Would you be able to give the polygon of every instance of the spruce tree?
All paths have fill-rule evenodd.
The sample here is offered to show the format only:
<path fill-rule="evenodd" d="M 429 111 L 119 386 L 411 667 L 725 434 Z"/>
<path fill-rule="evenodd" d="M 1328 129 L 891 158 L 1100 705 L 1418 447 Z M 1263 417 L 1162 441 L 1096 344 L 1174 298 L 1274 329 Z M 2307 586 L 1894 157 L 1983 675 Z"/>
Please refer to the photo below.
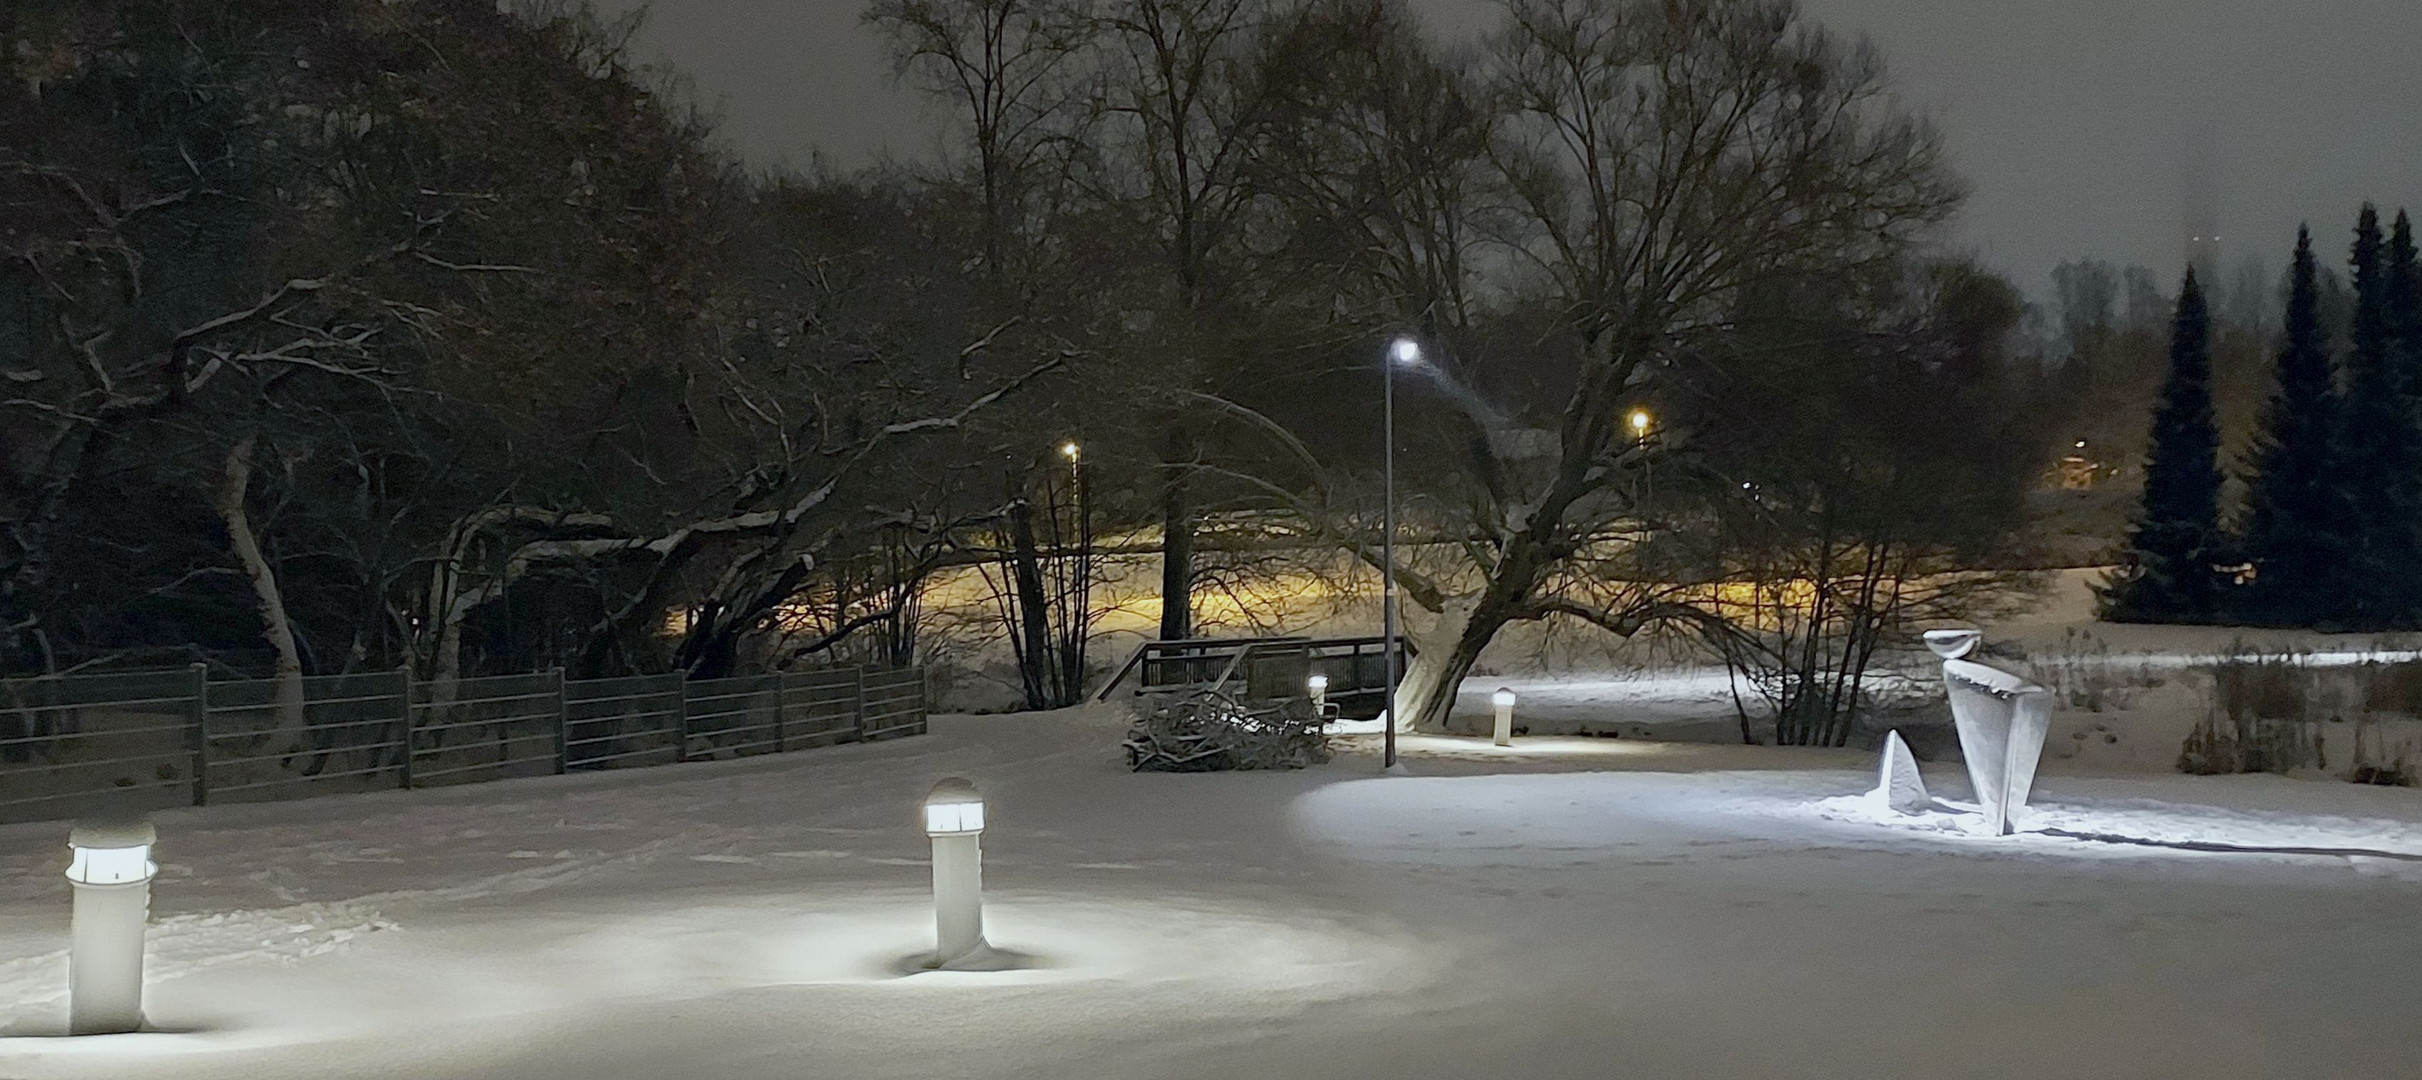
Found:
<path fill-rule="evenodd" d="M 2251 458 L 2245 550 L 2257 573 L 2239 613 L 2249 621 L 2269 625 L 2313 626 L 2334 621 L 2332 573 L 2345 554 L 2330 523 L 2329 475 L 2333 379 L 2326 337 L 2319 309 L 2318 268 L 2308 229 L 2300 229 L 2291 269 L 2283 338 L 2276 362 L 2274 387 Z"/>
<path fill-rule="evenodd" d="M 2367 204 L 2360 215 L 2352 257 L 2355 309 L 2341 400 L 2336 408 L 2331 469 L 2332 525 L 2348 543 L 2347 556 L 2338 563 L 2332 589 L 2351 628 L 2386 629 L 2409 625 L 2422 594 L 2415 583 L 2422 575 L 2416 520 L 2422 512 L 2422 483 L 2415 473 L 2422 462 L 2411 383 L 2395 350 L 2392 250 L 2383 240 L 2376 210 Z M 2405 239 L 2405 263 L 2412 266 L 2411 228 Z"/>
<path fill-rule="evenodd" d="M 2384 257 L 2383 348 L 2406 393 L 2409 430 L 2416 442 L 2413 463 L 2422 466 L 2422 255 L 2418 255 L 2412 223 L 2407 213 L 2401 209 L 2395 220 Z"/>
<path fill-rule="evenodd" d="M 2214 616 L 2214 575 L 2210 566 L 2217 538 L 2218 497 L 2222 479 L 2218 463 L 2219 439 L 2212 407 L 2209 314 L 2204 294 L 2190 267 L 2181 290 L 2172 327 L 2169 370 L 2155 411 L 2140 511 L 2123 550 L 2120 567 L 2101 589 L 2102 617 L 2115 622 L 2207 622 Z"/>

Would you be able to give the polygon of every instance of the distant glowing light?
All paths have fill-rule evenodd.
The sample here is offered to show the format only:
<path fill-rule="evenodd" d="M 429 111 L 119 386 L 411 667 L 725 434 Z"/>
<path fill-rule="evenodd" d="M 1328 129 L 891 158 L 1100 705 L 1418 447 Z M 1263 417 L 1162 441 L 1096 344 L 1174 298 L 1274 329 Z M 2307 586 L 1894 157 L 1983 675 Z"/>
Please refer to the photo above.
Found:
<path fill-rule="evenodd" d="M 1409 365 L 1419 363 L 1422 358 L 1421 348 L 1415 340 L 1409 337 L 1395 339 L 1390 350 L 1391 357 L 1396 363 Z"/>
<path fill-rule="evenodd" d="M 1650 426 L 1652 418 L 1645 409 L 1636 409 L 1629 414 L 1629 422 L 1636 434 L 1645 435 Z"/>
<path fill-rule="evenodd" d="M 1064 443 L 1059 449 L 1060 454 L 1069 461 L 1074 463 L 1080 460 L 1081 452 L 1080 445 L 1073 441 Z"/>

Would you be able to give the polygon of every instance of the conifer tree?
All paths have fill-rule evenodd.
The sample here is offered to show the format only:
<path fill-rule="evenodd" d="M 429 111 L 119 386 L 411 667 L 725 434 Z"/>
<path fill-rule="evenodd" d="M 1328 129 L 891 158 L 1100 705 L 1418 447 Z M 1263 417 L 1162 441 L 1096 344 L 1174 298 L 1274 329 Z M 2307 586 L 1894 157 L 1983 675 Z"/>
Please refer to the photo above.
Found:
<path fill-rule="evenodd" d="M 2218 536 L 2217 519 L 2221 475 L 2217 460 L 2219 441 L 2212 405 L 2209 313 L 2204 294 L 2190 268 L 2178 299 L 2172 329 L 2169 371 L 2155 410 L 2141 507 L 2122 554 L 2120 567 L 2101 590 L 2102 617 L 2117 622 L 2204 622 L 2214 616 L 2214 576 L 2210 566 Z"/>
<path fill-rule="evenodd" d="M 2392 250 L 2383 240 L 2376 210 L 2367 203 L 2359 219 L 2352 257 L 2355 309 L 2341 400 L 2336 409 L 2331 468 L 2332 525 L 2348 543 L 2347 556 L 2338 562 L 2333 587 L 2350 627 L 2385 630 L 2409 624 L 2422 593 L 2415 583 L 2422 575 L 2422 534 L 2417 533 L 2416 514 L 2422 514 L 2422 450 L 2409 378 L 2393 349 Z M 2404 259 L 2410 268 L 2413 259 L 2410 227 L 2406 234 Z"/>
<path fill-rule="evenodd" d="M 2333 379 L 2326 337 L 2319 308 L 2318 269 L 2308 230 L 2300 228 L 2291 268 L 2283 337 L 2276 363 L 2274 388 L 2250 462 L 2245 550 L 2257 573 L 2239 614 L 2259 624 L 2310 626 L 2333 622 L 2332 573 L 2345 553 L 2330 523 L 2329 475 Z"/>
<path fill-rule="evenodd" d="M 2415 464 L 2422 465 L 2422 256 L 2418 256 L 2413 227 L 2409 216 L 2402 208 L 2396 217 L 2387 246 L 2383 276 L 2385 293 L 2382 298 L 2384 350 L 2398 373 L 2407 396 L 2409 419 L 2416 442 Z"/>

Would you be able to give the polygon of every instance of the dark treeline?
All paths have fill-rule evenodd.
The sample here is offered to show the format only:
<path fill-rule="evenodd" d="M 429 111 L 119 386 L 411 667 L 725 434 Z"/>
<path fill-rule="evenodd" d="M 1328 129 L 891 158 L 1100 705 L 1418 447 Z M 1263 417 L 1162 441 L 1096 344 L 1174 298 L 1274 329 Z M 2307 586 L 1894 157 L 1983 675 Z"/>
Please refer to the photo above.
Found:
<path fill-rule="evenodd" d="M 1064 703 L 1082 688 L 1095 564 L 1068 556 L 1096 536 L 1160 548 L 1163 635 L 1195 633 L 1195 595 L 1252 572 L 1274 544 L 1375 561 L 1378 357 L 1395 334 L 1423 343 L 1398 408 L 1406 527 L 1431 538 L 1401 575 L 1421 653 L 1402 715 L 1434 722 L 1485 646 L 1508 624 L 1557 619 L 1621 634 L 1683 626 L 1760 672 L 1793 742 L 1845 738 L 1867 652 L 1914 619 L 1974 610 L 2011 581 L 1954 572 L 2014 564 L 2025 491 L 2062 435 L 2025 422 L 2058 371 L 2025 345 L 2027 308 L 2007 282 L 1926 247 L 1961 195 L 1931 131 L 1895 107 L 1873 50 L 1810 26 L 1788 1 L 1517 0 L 1480 51 L 1441 52 L 1393 0 L 882 0 L 869 10 L 900 69 L 954 118 L 944 162 L 845 175 L 752 175 L 626 50 L 632 26 L 549 2 L 196 0 L 149 6 L 42 0 L 0 14 L 0 366 L 9 396 L 0 415 L 0 661 L 13 673 L 188 661 L 289 675 L 409 665 L 431 679 L 561 665 L 579 675 L 914 656 L 923 582 L 944 566 L 984 566 L 1031 705 Z"/>
<path fill-rule="evenodd" d="M 2233 463 L 2223 449 L 2213 407 L 2211 311 L 2191 271 L 2183 287 L 2169 337 L 2168 375 L 2156 404 L 2141 509 L 2104 596 L 2105 617 L 2124 621 L 2274 625 L 2344 630 L 2389 630 L 2422 627 L 2422 276 L 2410 219 L 2402 210 L 2385 233 L 2375 208 L 2365 205 L 2356 224 L 2344 299 L 2315 256 L 2309 230 L 2301 230 L 2290 266 L 2269 395 L 2250 447 Z M 2233 513 L 2223 493 L 2223 474 L 2233 466 L 2243 480 L 2242 508 Z"/>

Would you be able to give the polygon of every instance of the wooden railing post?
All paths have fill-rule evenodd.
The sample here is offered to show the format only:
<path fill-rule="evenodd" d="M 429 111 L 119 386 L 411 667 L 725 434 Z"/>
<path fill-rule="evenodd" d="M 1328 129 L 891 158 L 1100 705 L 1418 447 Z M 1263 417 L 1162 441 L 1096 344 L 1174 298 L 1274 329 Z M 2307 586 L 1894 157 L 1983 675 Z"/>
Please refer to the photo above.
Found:
<path fill-rule="evenodd" d="M 564 671 L 560 666 L 551 669 L 557 725 L 555 735 L 554 772 L 559 775 L 566 773 L 568 766 L 568 704 L 566 696 Z"/>
<path fill-rule="evenodd" d="M 675 762 L 680 763 L 688 761 L 688 747 L 690 736 L 686 670 L 675 671 L 674 699 L 676 746 Z"/>
<path fill-rule="evenodd" d="M 775 702 L 773 724 L 773 744 L 775 753 L 787 752 L 786 723 L 785 714 L 787 709 L 789 676 L 787 672 L 777 671 L 773 673 L 775 678 Z"/>
<path fill-rule="evenodd" d="M 853 741 L 866 741 L 868 726 L 867 673 L 869 664 L 854 665 L 853 692 L 854 696 Z"/>
<path fill-rule="evenodd" d="M 410 671 L 408 666 L 400 666 L 395 673 L 398 681 L 398 712 L 401 734 L 401 755 L 399 769 L 399 786 L 406 791 L 413 787 L 413 762 L 416 744 Z"/>
<path fill-rule="evenodd" d="M 196 661 L 188 667 L 188 735 L 191 777 L 191 793 L 194 806 L 207 805 L 209 745 L 207 689 L 207 665 Z"/>

